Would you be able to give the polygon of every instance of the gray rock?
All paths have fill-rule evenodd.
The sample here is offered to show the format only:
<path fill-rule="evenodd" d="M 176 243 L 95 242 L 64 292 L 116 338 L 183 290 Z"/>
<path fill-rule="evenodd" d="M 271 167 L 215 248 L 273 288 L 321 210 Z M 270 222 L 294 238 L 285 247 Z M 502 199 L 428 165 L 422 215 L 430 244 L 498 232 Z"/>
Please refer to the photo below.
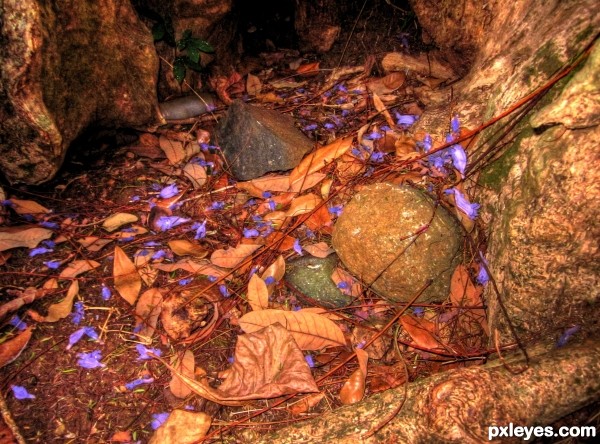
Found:
<path fill-rule="evenodd" d="M 351 303 L 352 297 L 344 294 L 335 284 L 331 278 L 331 276 L 337 265 L 338 261 L 338 257 L 333 254 L 325 258 L 319 258 L 307 256 L 287 262 L 285 278 L 288 283 L 306 296 L 315 300 L 324 307 L 331 308 L 338 308 L 347 306 Z"/>
<path fill-rule="evenodd" d="M 306 153 L 313 147 L 313 142 L 305 136 L 295 127 L 293 118 L 275 111 L 249 105 L 236 99 L 230 107 L 218 130 L 217 138 L 233 174 L 238 180 L 248 180 L 259 177 L 268 172 L 289 170 L 295 167 Z"/>
<path fill-rule="evenodd" d="M 451 275 L 461 256 L 463 232 L 459 225 L 445 209 L 438 205 L 436 210 L 434 201 L 422 192 L 406 186 L 400 187 L 385 183 L 379 183 L 366 187 L 354 196 L 337 221 L 333 235 L 333 246 L 348 270 L 384 297 L 394 301 L 404 302 L 410 300 L 429 279 L 433 281 L 430 287 L 424 292 L 418 301 L 443 301 L 448 295 Z M 429 228 L 418 235 L 413 235 L 429 224 Z"/>

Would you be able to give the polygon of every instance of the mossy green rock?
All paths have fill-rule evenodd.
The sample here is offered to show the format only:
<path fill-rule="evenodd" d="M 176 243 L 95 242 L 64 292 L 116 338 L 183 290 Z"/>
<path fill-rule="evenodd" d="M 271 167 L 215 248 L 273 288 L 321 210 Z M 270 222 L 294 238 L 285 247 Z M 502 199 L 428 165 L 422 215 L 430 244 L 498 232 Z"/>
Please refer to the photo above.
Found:
<path fill-rule="evenodd" d="M 461 258 L 463 239 L 462 229 L 454 218 L 444 209 L 423 192 L 407 186 L 397 186 L 385 183 L 378 183 L 364 188 L 347 204 L 342 215 L 338 218 L 333 236 L 333 245 L 338 255 L 349 271 L 383 297 L 398 302 L 408 302 L 431 279 L 431 284 L 423 293 L 419 301 L 442 301 L 448 297 L 451 274 Z"/>
<path fill-rule="evenodd" d="M 319 258 L 307 256 L 287 262 L 285 278 L 289 284 L 308 297 L 313 299 L 324 307 L 331 308 L 337 308 L 344 307 L 350 304 L 352 300 L 351 296 L 346 295 L 338 288 L 331 278 L 331 276 L 337 265 L 339 258 L 335 255 L 331 255 L 325 258 Z"/>

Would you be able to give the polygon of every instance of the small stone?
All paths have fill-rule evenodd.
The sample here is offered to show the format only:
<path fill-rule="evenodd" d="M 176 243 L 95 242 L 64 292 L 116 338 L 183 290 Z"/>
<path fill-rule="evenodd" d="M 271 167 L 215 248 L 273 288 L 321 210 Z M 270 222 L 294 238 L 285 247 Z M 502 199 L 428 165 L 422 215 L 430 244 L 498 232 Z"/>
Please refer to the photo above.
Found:
<path fill-rule="evenodd" d="M 331 277 L 338 263 L 338 258 L 334 253 L 325 258 L 319 258 L 308 256 L 292 260 L 287 263 L 285 277 L 286 281 L 306 296 L 316 301 L 322 306 L 328 308 L 340 308 L 349 305 L 352 301 L 352 297 L 344 294 L 336 285 Z"/>
<path fill-rule="evenodd" d="M 279 113 L 275 111 L 249 105 L 237 99 L 230 107 L 220 126 L 217 136 L 221 148 L 234 176 L 239 180 L 249 180 L 263 176 L 266 172 L 290 170 L 298 165 L 304 155 L 313 148 L 313 142 L 294 126 L 294 120 L 291 116 Z"/>
<path fill-rule="evenodd" d="M 398 302 L 407 302 L 431 279 L 432 283 L 419 298 L 420 302 L 442 301 L 448 297 L 451 276 L 461 257 L 463 232 L 456 220 L 441 206 L 435 206 L 435 202 L 424 193 L 407 186 L 395 186 L 384 182 L 364 187 L 345 207 L 343 213 L 337 220 L 332 239 L 335 250 L 348 270 L 383 297 Z M 417 235 L 420 230 L 425 230 Z"/>

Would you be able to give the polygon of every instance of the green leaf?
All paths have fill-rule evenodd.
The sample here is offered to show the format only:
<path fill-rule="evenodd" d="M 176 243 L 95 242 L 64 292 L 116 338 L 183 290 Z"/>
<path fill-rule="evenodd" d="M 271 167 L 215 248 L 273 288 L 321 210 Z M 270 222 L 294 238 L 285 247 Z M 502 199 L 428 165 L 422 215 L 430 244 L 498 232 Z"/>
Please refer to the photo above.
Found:
<path fill-rule="evenodd" d="M 176 58 L 173 64 L 173 74 L 178 83 L 182 83 L 185 77 L 186 73 L 186 63 L 185 58 L 181 57 L 177 57 L 179 58 Z"/>
<path fill-rule="evenodd" d="M 214 52 L 214 48 L 207 42 L 201 39 L 195 38 L 190 38 L 188 43 L 188 47 L 190 48 L 194 48 L 198 50 L 203 52 L 210 53 Z"/>
<path fill-rule="evenodd" d="M 194 63 L 199 63 L 200 59 L 200 52 L 197 48 L 189 47 L 186 52 L 188 59 Z"/>
<path fill-rule="evenodd" d="M 152 33 L 154 41 L 159 41 L 163 39 L 165 35 L 166 32 L 164 23 L 156 23 L 152 28 Z"/>
<path fill-rule="evenodd" d="M 186 58 L 185 61 L 187 67 L 195 71 L 199 72 L 203 71 L 203 69 L 204 67 L 199 64 L 201 63 L 197 63 L 188 58 Z"/>

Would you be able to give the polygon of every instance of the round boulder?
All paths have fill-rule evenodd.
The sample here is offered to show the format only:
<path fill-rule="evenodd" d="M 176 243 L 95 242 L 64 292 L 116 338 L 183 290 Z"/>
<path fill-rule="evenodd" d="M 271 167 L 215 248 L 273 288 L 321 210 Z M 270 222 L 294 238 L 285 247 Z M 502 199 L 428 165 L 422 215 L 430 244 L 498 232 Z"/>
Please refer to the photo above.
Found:
<path fill-rule="evenodd" d="M 333 247 L 348 270 L 383 297 L 396 302 L 408 302 L 429 279 L 433 282 L 419 298 L 419 302 L 442 301 L 448 296 L 451 276 L 456 265 L 460 262 L 463 242 L 463 232 L 456 220 L 444 209 L 423 192 L 407 186 L 397 186 L 385 183 L 377 183 L 364 188 L 345 206 L 343 214 L 338 218 L 333 235 Z"/>

